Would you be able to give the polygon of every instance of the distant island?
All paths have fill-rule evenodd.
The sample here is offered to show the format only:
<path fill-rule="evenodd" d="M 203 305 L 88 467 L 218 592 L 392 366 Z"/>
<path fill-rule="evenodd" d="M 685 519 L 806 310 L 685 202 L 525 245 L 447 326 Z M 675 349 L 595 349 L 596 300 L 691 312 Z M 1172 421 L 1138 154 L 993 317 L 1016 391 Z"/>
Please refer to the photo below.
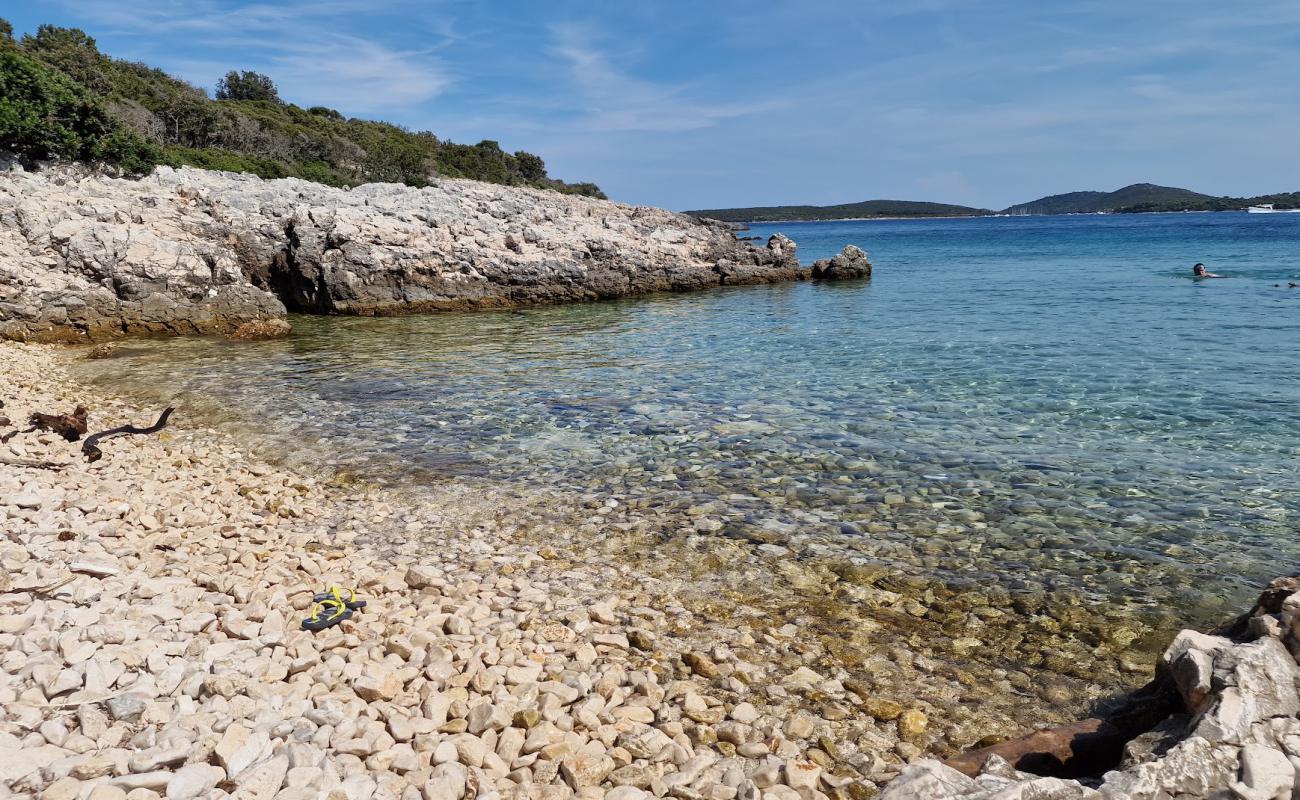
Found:
<path fill-rule="evenodd" d="M 1083 191 L 1052 195 L 997 211 L 958 205 L 915 201 L 877 200 L 826 206 L 799 205 L 697 210 L 684 212 L 692 216 L 732 222 L 804 221 L 846 219 L 990 216 L 997 215 L 1031 215 L 1245 210 L 1252 205 L 1272 204 L 1279 209 L 1300 208 L 1300 192 L 1283 193 L 1244 198 L 1211 196 L 1180 188 L 1138 182 L 1112 192 Z"/>
<path fill-rule="evenodd" d="M 691 216 L 714 219 L 726 222 L 754 222 L 874 218 L 943 217 L 987 216 L 996 213 L 990 210 L 957 205 L 930 202 L 887 200 L 871 200 L 856 203 L 826 206 L 801 205 L 686 211 Z"/>

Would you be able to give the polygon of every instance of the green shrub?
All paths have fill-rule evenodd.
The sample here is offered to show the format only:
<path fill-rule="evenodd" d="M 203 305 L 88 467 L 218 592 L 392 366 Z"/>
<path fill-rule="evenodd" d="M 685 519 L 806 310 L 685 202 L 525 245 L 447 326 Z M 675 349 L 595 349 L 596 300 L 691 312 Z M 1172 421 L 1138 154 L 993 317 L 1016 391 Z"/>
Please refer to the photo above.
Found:
<path fill-rule="evenodd" d="M 84 89 L 62 74 L 14 51 L 0 52 L 0 148 L 15 153 L 28 161 L 54 158 L 81 159 L 91 158 L 98 142 L 117 128 L 116 124 Z"/>
<path fill-rule="evenodd" d="M 131 175 L 147 174 L 161 161 L 161 150 L 153 143 L 148 141 L 133 131 L 125 128 L 118 128 L 92 144 L 90 156 L 93 160 L 106 162 L 115 165 L 124 172 Z"/>

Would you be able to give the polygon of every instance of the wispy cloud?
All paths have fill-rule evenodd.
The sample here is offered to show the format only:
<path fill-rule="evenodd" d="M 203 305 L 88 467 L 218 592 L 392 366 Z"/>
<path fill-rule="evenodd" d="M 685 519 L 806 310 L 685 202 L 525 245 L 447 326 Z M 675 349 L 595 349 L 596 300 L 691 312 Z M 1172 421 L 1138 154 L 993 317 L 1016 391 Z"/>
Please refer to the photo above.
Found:
<path fill-rule="evenodd" d="M 573 98 L 585 124 L 597 130 L 679 132 L 711 127 L 721 121 L 769 111 L 779 106 L 777 102 L 708 102 L 690 97 L 687 86 L 661 83 L 632 76 L 614 64 L 608 54 L 599 47 L 599 36 L 588 26 L 557 24 L 549 27 L 554 41 L 550 51 L 568 65 L 575 92 Z"/>
<path fill-rule="evenodd" d="M 327 105 L 362 114 L 416 105 L 434 99 L 452 83 L 446 69 L 433 54 L 451 33 L 450 21 L 445 19 L 427 46 L 417 49 L 400 49 L 348 31 L 347 20 L 373 13 L 384 4 L 384 0 L 320 0 L 316 2 L 219 4 L 213 0 L 163 0 L 146 6 L 125 0 L 100 0 L 76 3 L 79 12 L 123 35 L 150 38 L 168 34 L 186 38 L 197 49 L 218 49 L 230 55 L 218 60 L 174 56 L 171 65 L 193 82 L 209 86 L 229 69 L 253 69 L 271 75 L 284 95 L 304 105 Z"/>

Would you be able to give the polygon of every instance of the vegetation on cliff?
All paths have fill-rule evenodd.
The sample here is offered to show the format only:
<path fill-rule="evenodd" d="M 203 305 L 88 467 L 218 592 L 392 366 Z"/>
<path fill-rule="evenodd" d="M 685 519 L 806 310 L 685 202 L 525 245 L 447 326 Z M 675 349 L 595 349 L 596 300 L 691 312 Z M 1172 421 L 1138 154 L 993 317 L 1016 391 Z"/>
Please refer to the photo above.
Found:
<path fill-rule="evenodd" d="M 130 173 L 145 172 L 157 163 L 253 173 L 265 178 L 298 177 L 336 186 L 382 181 L 421 186 L 438 176 L 469 178 L 501 184 L 544 188 L 596 197 L 605 197 L 595 183 L 568 183 L 548 177 L 543 159 L 526 151 L 508 152 L 489 139 L 472 146 L 445 141 L 426 131 L 413 132 L 389 123 L 352 118 L 326 107 L 302 108 L 280 99 L 272 78 L 252 72 L 231 71 L 218 82 L 216 96 L 145 64 L 117 60 L 101 53 L 94 39 L 81 30 L 45 25 L 15 41 L 10 24 L 0 19 L 0 147 L 30 161 L 60 158 L 108 162 Z"/>

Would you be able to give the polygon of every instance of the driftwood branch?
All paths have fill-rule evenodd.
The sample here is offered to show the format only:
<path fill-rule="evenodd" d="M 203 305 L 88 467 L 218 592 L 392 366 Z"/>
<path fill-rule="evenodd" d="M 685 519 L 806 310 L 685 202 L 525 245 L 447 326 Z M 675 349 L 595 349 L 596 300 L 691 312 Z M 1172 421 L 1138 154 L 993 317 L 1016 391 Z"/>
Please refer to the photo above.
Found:
<path fill-rule="evenodd" d="M 70 465 L 66 462 L 58 462 L 35 459 L 11 457 L 0 454 L 0 466 L 8 466 L 56 471 L 62 470 Z"/>
<path fill-rule="evenodd" d="M 102 440 L 123 435 L 138 435 L 155 433 L 163 429 L 167 424 L 169 417 L 175 411 L 174 407 L 167 407 L 153 425 L 142 428 L 128 424 L 96 433 L 88 437 L 83 444 L 82 451 L 90 462 L 94 462 L 102 458 L 102 452 L 98 445 Z"/>
<path fill-rule="evenodd" d="M 76 575 L 69 575 L 64 578 L 49 584 L 41 586 L 34 586 L 16 587 L 0 589 L 0 594 L 21 593 L 47 594 L 66 585 L 75 579 Z"/>
<path fill-rule="evenodd" d="M 71 414 L 52 415 L 40 413 L 32 413 L 29 423 L 34 430 L 48 430 L 62 436 L 66 441 L 73 442 L 79 440 L 87 431 L 88 410 L 79 404 Z"/>

